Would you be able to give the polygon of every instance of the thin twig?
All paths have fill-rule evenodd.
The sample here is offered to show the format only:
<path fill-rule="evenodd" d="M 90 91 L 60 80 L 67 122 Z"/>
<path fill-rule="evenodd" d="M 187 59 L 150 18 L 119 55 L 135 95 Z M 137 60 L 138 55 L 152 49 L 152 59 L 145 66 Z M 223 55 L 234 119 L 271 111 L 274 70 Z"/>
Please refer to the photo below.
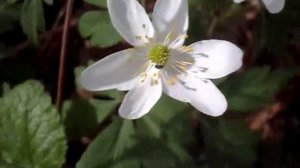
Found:
<path fill-rule="evenodd" d="M 58 79 L 57 89 L 56 106 L 59 112 L 60 111 L 62 102 L 62 96 L 64 76 L 65 64 L 67 49 L 68 38 L 69 34 L 70 20 L 72 12 L 73 2 L 73 0 L 67 0 L 66 5 L 65 19 L 64 24 L 62 36 L 62 40 L 60 56 L 59 70 Z"/>
<path fill-rule="evenodd" d="M 208 30 L 207 34 L 208 38 L 211 38 L 217 25 L 219 19 L 218 16 L 214 15 L 209 27 Z"/>

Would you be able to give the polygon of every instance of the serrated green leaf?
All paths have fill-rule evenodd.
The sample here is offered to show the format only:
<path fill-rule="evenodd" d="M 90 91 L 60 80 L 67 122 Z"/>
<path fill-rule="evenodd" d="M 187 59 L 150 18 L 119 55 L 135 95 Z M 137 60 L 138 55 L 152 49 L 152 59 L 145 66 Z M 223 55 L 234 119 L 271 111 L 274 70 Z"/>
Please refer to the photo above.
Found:
<path fill-rule="evenodd" d="M 135 160 L 141 162 L 142 167 L 147 168 L 157 167 L 162 168 L 171 168 L 169 167 L 178 168 L 186 167 L 193 168 L 193 163 L 192 165 L 189 159 L 190 159 L 187 155 L 187 153 L 178 146 L 175 144 L 171 144 L 174 145 L 173 147 L 166 143 L 164 139 L 156 138 L 145 135 L 138 135 L 133 138 L 136 140 L 136 143 L 128 149 L 120 159 L 121 160 L 130 160 L 134 161 Z M 186 156 L 186 158 L 181 156 Z"/>
<path fill-rule="evenodd" d="M 144 116 L 138 120 L 137 121 L 137 131 L 141 134 L 143 134 L 155 137 L 160 137 L 162 131 L 160 125 L 158 123 L 161 121 L 157 121 L 156 118 L 151 117 L 147 115 L 148 116 Z"/>
<path fill-rule="evenodd" d="M 177 161 L 179 160 L 175 153 L 165 144 L 163 140 L 156 138 L 140 135 L 138 136 L 134 136 L 138 143 L 135 144 L 126 151 L 126 155 L 122 156 L 124 160 L 138 160 L 142 162 L 143 163 L 143 167 L 147 168 L 152 167 L 156 167 L 160 165 L 159 167 L 167 167 L 165 166 L 173 167 L 175 166 Z"/>
<path fill-rule="evenodd" d="M 187 104 L 182 103 L 167 96 L 163 95 L 159 101 L 149 113 L 149 114 L 136 121 L 137 125 L 137 130 L 140 135 L 148 136 L 158 138 L 164 139 L 170 146 L 170 148 L 179 151 L 179 149 L 183 150 L 186 144 L 191 142 L 192 134 L 192 126 L 191 122 L 189 118 L 189 113 L 185 111 L 188 107 Z M 182 154 L 181 157 L 187 158 L 187 154 Z M 180 154 L 180 152 L 177 153 Z"/>
<path fill-rule="evenodd" d="M 128 155 L 132 155 L 132 159 L 143 160 L 143 167 L 160 167 L 164 168 L 173 167 L 193 167 L 192 159 L 186 151 L 187 144 L 191 143 L 192 135 L 192 125 L 190 120 L 189 115 L 185 110 L 189 108 L 186 104 L 179 102 L 171 98 L 164 95 L 149 113 L 149 114 L 136 121 L 137 125 L 136 126 L 138 135 L 136 139 L 138 140 L 137 144 L 133 147 L 134 151 L 131 151 Z M 144 152 L 139 150 L 147 151 L 150 155 L 138 154 Z M 163 153 L 162 156 L 153 154 L 155 153 Z M 145 146 L 150 146 L 148 147 L 152 149 L 145 148 Z M 135 155 L 141 155 L 141 158 Z M 145 139 L 150 139 L 146 141 Z"/>
<path fill-rule="evenodd" d="M 11 89 L 8 83 L 4 82 L 2 85 L 1 95 L 5 96 L 6 95 L 11 91 Z"/>
<path fill-rule="evenodd" d="M 137 121 L 137 131 L 143 134 L 150 135 L 155 136 L 153 137 L 157 137 L 161 136 L 162 128 L 165 128 L 165 126 L 172 118 L 180 113 L 184 113 L 184 108 L 185 110 L 188 106 L 185 104 L 169 97 L 165 95 L 163 95 L 158 102 L 151 110 L 147 115 L 138 120 Z"/>
<path fill-rule="evenodd" d="M 119 35 L 112 25 L 107 11 L 91 11 L 86 13 L 80 18 L 79 23 L 79 31 L 82 37 L 87 38 L 88 38 L 92 46 L 106 47 L 111 46 L 116 44 L 122 40 L 121 36 Z"/>
<path fill-rule="evenodd" d="M 218 119 L 218 122 L 219 132 L 224 139 L 224 140 L 229 142 L 237 146 L 238 145 L 245 145 L 251 146 L 254 145 L 250 143 L 256 142 L 255 139 L 255 133 L 250 131 L 249 127 L 245 121 L 240 119 L 228 119 L 224 117 L 222 117 Z"/>
<path fill-rule="evenodd" d="M 200 117 L 201 121 L 201 126 L 202 134 L 205 146 L 205 149 L 209 164 L 210 167 L 222 168 L 235 167 L 254 167 L 258 154 L 256 149 L 258 142 L 258 138 L 257 134 L 252 132 L 248 127 L 246 123 L 243 119 L 226 119 L 226 117 L 214 118 L 210 118 L 203 115 Z"/>
<path fill-rule="evenodd" d="M 226 81 L 220 85 L 220 88 L 224 94 L 225 94 L 229 104 L 229 110 L 236 111 L 243 111 L 245 112 L 260 108 L 270 103 L 274 100 L 274 95 L 284 87 L 292 76 L 294 75 L 294 71 L 280 70 L 272 71 L 267 67 L 263 67 L 259 68 L 254 68 L 250 70 L 243 74 L 237 76 Z"/>
<path fill-rule="evenodd" d="M 31 40 L 35 43 L 37 44 L 39 42 L 39 38 L 38 35 L 45 30 L 45 24 L 44 15 L 43 4 L 42 0 L 25 0 L 25 1 L 21 10 L 21 22 L 22 28 L 24 32 L 28 37 Z"/>
<path fill-rule="evenodd" d="M 97 126 L 99 124 L 112 112 L 116 109 L 116 106 L 120 103 L 120 99 L 104 100 L 90 99 L 92 100 L 69 100 L 64 102 L 63 108 L 65 128 L 69 139 L 79 139 L 84 136 L 87 136 L 93 132 Z"/>
<path fill-rule="evenodd" d="M 40 167 L 47 168 L 56 168 L 61 167 L 64 161 L 66 150 L 66 143 L 63 129 L 58 112 L 51 103 L 51 98 L 45 93 L 42 85 L 36 81 L 28 81 L 11 90 L 11 91 L 0 100 L 0 148 L 2 159 L 9 165 L 13 165 L 13 167 L 27 167 L 36 168 Z"/>
<path fill-rule="evenodd" d="M 126 120 L 118 118 L 112 122 L 113 123 L 97 136 L 92 143 L 85 152 L 78 163 L 77 162 L 76 168 L 90 168 L 103 167 L 109 162 L 111 162 L 119 157 L 123 154 L 124 150 L 132 144 L 131 136 L 134 134 L 134 130 L 133 126 L 132 121 Z"/>
<path fill-rule="evenodd" d="M 87 3 L 101 7 L 107 7 L 107 0 L 83 0 Z"/>
<path fill-rule="evenodd" d="M 186 111 L 181 111 L 181 112 L 177 114 L 173 117 L 166 123 L 162 125 L 162 136 L 167 142 L 171 144 L 174 143 L 181 146 L 182 147 L 186 147 L 192 142 L 193 134 L 193 127 L 190 114 Z"/>

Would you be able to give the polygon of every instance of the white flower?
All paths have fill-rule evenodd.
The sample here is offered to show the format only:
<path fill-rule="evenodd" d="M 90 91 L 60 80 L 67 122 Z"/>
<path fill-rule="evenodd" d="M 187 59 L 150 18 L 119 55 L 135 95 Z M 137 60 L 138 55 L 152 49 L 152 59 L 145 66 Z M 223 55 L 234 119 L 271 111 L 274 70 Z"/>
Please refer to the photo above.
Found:
<path fill-rule="evenodd" d="M 163 92 L 169 96 L 180 101 L 187 102 L 203 113 L 213 116 L 218 116 L 224 113 L 227 107 L 227 102 L 224 96 L 209 79 L 221 78 L 235 71 L 241 67 L 243 53 L 240 49 L 230 42 L 219 40 L 211 40 L 201 41 L 188 46 L 183 46 L 188 26 L 188 9 L 187 0 L 158 0 L 154 8 L 153 17 L 151 22 L 143 7 L 135 0 L 108 0 L 108 8 L 111 19 L 114 26 L 118 31 L 134 48 L 121 51 L 108 56 L 89 67 L 84 71 L 81 77 L 82 86 L 91 91 L 99 91 L 111 89 L 126 90 L 130 90 L 125 97 L 119 109 L 119 114 L 123 117 L 129 119 L 136 119 L 148 113 L 159 99 Z"/>
<path fill-rule="evenodd" d="M 262 1 L 270 13 L 278 13 L 283 9 L 285 4 L 285 0 L 262 0 Z M 244 0 L 234 0 L 234 2 L 239 3 L 246 1 Z"/>

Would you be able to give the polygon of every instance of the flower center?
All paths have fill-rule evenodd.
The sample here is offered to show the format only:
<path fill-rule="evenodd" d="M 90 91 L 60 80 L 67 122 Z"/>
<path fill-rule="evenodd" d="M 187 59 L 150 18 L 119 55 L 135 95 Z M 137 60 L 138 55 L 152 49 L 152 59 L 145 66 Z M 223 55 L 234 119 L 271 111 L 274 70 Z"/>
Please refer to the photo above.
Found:
<path fill-rule="evenodd" d="M 168 47 L 165 46 L 161 44 L 158 44 L 152 48 L 149 53 L 148 56 L 151 61 L 151 62 L 157 64 L 154 66 L 158 69 L 162 69 L 167 62 L 170 56 L 170 52 L 168 48 Z"/>

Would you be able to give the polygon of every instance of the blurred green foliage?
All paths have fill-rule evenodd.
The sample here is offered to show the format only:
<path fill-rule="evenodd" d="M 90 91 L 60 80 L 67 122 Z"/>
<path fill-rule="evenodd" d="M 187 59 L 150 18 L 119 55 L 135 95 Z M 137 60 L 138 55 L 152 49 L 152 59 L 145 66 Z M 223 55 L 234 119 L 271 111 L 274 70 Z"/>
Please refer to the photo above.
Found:
<path fill-rule="evenodd" d="M 106 1 L 107 2 L 106 0 L 84 0 L 84 2 L 95 5 L 99 7 L 106 7 L 107 5 Z"/>
<path fill-rule="evenodd" d="M 15 25 L 15 23 L 19 21 L 20 17 L 20 11 L 21 5 L 7 2 L 3 2 L 1 3 L 0 4 L 0 21 L 1 19 L 0 26 L 0 34 L 10 30 L 14 29 Z"/>
<path fill-rule="evenodd" d="M 25 0 L 21 10 L 21 24 L 24 32 L 33 42 L 38 43 L 39 39 L 39 33 L 44 31 L 45 29 L 44 13 L 42 3 L 44 1 L 40 0 Z"/>
<path fill-rule="evenodd" d="M 206 153 L 208 158 L 209 166 L 214 167 L 227 168 L 244 167 L 248 168 L 255 167 L 255 163 L 257 162 L 258 140 L 258 135 L 252 132 L 248 127 L 248 126 L 243 119 L 229 118 L 225 116 L 216 119 L 203 116 L 200 123 L 204 138 L 204 143 L 206 147 Z"/>
<path fill-rule="evenodd" d="M 220 88 L 227 97 L 228 102 L 229 106 L 228 110 L 239 112 L 249 112 L 259 108 L 261 108 L 268 104 L 271 104 L 274 100 L 276 93 L 285 87 L 288 81 L 294 76 L 295 72 L 291 70 L 280 70 L 272 71 L 267 67 L 255 67 L 240 75 L 238 75 L 229 80 L 227 80 L 220 85 Z"/>

